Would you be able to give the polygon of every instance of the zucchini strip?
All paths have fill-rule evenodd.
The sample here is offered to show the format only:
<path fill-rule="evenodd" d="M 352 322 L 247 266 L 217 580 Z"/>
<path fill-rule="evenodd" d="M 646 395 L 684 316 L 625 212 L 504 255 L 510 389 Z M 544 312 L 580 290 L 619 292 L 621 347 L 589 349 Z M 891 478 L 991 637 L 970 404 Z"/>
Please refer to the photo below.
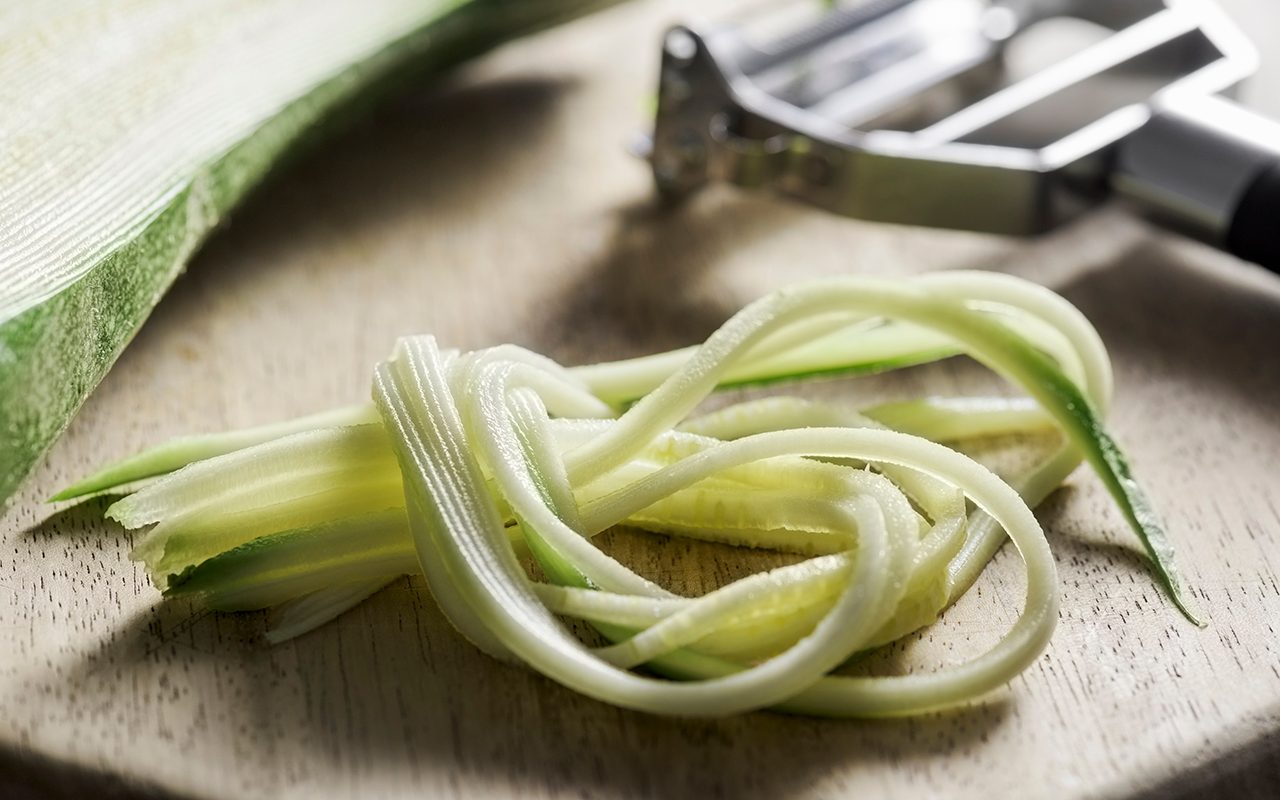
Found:
<path fill-rule="evenodd" d="M 237 433 L 186 440 L 111 466 L 62 493 L 69 497 L 151 480 L 107 511 L 128 528 L 153 526 L 134 550 L 166 594 L 190 594 L 216 609 L 282 608 L 269 638 L 282 641 L 334 618 L 401 574 L 421 572 L 445 615 L 463 636 L 496 658 L 524 663 L 567 687 L 615 705 L 661 714 L 717 716 L 761 708 L 830 716 L 900 716 L 962 704 L 998 688 L 1033 662 L 1047 644 L 1057 619 L 1057 575 L 1047 542 L 1031 510 L 1085 460 L 1098 472 L 1144 545 L 1176 606 L 1195 622 L 1167 537 L 1101 420 L 1110 402 L 1113 378 L 1102 342 L 1080 313 L 1057 295 L 1016 279 L 982 273 L 950 273 L 905 280 L 851 277 L 795 286 L 749 305 L 699 346 L 629 361 L 569 369 L 510 344 L 468 353 L 442 350 L 431 336 L 406 337 L 374 373 L 374 404 Z M 933 674 L 864 678 L 829 674 L 850 657 L 928 626 L 973 583 L 1005 539 L 1012 540 L 1027 571 L 1025 604 L 1017 620 L 991 650 Z M 970 355 L 1026 392 L 1026 399 L 930 399 L 887 402 L 861 410 L 787 397 L 753 400 L 692 417 L 706 397 L 723 388 L 919 363 L 960 354 Z M 743 577 L 698 597 L 681 597 L 601 549 L 595 536 L 620 524 L 681 536 L 803 555 L 799 562 Z M 1055 431 L 1063 437 L 1042 459 L 1007 483 L 941 441 Z M 588 621 L 609 643 L 589 647 L 559 621 L 560 615 Z"/>

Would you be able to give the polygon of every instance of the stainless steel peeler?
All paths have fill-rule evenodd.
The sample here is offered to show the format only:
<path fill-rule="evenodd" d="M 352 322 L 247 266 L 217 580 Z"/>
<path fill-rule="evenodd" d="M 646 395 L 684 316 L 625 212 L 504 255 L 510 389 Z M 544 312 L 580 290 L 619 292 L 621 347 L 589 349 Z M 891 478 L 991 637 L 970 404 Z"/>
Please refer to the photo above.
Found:
<path fill-rule="evenodd" d="M 1156 219 L 1280 272 L 1280 127 L 1223 97 L 1256 69 L 1257 55 L 1248 40 L 1210 0 L 864 0 L 845 4 L 791 3 L 728 25 L 676 27 L 665 36 L 656 123 L 649 153 L 657 185 L 663 194 L 680 198 L 713 181 L 770 189 L 842 215 L 875 220 L 1011 234 L 1033 234 L 1053 227 L 1112 194 L 1126 197 Z"/>

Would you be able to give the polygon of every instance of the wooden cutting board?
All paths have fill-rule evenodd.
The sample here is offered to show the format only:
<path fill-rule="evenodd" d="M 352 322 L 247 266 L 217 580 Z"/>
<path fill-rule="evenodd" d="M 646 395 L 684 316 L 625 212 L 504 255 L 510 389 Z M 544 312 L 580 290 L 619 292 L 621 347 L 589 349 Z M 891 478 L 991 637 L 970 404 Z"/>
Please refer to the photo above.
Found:
<path fill-rule="evenodd" d="M 1229 787 L 1260 797 L 1280 792 L 1280 421 L 1280 279 L 1105 209 L 1036 242 L 852 222 L 766 198 L 716 190 L 675 212 L 654 207 L 646 168 L 623 150 L 628 137 L 645 126 L 661 29 L 680 16 L 679 2 L 636 3 L 501 50 L 437 90 L 401 101 L 322 148 L 262 192 L 196 260 L 0 522 L 0 796 L 445 797 L 1003 797 L 1179 796 Z M 1095 321 L 1115 357 L 1119 387 L 1112 425 L 1165 516 L 1211 626 L 1200 631 L 1183 621 L 1155 588 L 1135 542 L 1094 476 L 1082 470 L 1040 510 L 1062 574 L 1062 621 L 1047 654 L 1006 689 L 970 709 L 900 721 L 816 721 L 763 713 L 716 721 L 663 719 L 601 706 L 524 670 L 492 662 L 454 634 L 417 581 L 403 580 L 325 629 L 275 648 L 261 640 L 266 616 L 205 614 L 182 602 L 162 603 L 127 554 L 130 536 L 101 520 L 102 503 L 55 509 L 39 501 L 91 468 L 177 434 L 256 424 L 364 398 L 371 369 L 401 333 L 430 332 L 463 349 L 512 340 L 573 364 L 696 342 L 746 301 L 797 278 L 836 273 L 899 274 L 963 267 L 991 268 L 1038 280 L 1063 293 Z M 1022 592 L 1017 558 L 1002 552 L 979 584 L 938 626 L 894 654 L 900 669 L 924 669 L 981 649 L 1015 617 Z M 958 364 L 824 390 L 856 401 L 901 391 L 985 392 L 997 385 L 979 370 Z M 1280 115 L 1280 13 L 1269 0 L 1226 2 L 1270 59 L 1250 96 Z M 675 586 L 697 591 L 727 566 L 717 561 L 694 572 L 686 555 L 665 553 L 642 566 Z"/>

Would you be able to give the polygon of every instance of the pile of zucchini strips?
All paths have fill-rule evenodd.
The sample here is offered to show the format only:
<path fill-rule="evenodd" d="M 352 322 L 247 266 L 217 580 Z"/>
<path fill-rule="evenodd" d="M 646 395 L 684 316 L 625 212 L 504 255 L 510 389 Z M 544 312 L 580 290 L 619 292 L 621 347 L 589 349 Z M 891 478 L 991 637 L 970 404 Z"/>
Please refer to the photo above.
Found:
<path fill-rule="evenodd" d="M 443 613 L 468 641 L 496 658 L 518 662 L 594 699 L 662 715 L 726 715 L 764 707 L 824 716 L 878 717 L 914 714 L 965 703 L 1005 684 L 1042 654 L 1057 621 L 1059 594 L 1054 559 L 1032 510 L 1084 460 L 1095 469 L 1138 535 L 1171 599 L 1194 622 L 1166 535 L 1102 422 L 1113 389 L 1110 365 L 1099 336 L 1075 307 L 1049 290 L 1005 275 L 951 271 L 903 279 L 846 277 L 792 286 L 748 305 L 699 346 L 626 361 L 571 368 L 512 345 L 458 353 L 425 336 L 404 337 L 373 375 L 373 403 L 246 431 L 179 439 L 114 465 L 64 491 L 57 500 L 133 488 L 107 512 L 127 529 L 146 528 L 132 554 L 167 595 L 194 595 L 214 610 L 279 608 L 269 638 L 282 641 L 325 623 L 405 574 L 422 574 Z M 992 649 L 935 672 L 875 677 L 832 674 L 850 658 L 928 626 L 969 587 L 1007 539 L 1026 563 L 1026 597 L 1020 616 Z M 697 414 L 705 399 L 723 388 L 892 369 L 966 354 L 1021 388 L 1026 397 L 907 400 L 858 408 L 785 396 L 769 396 Z M 680 596 L 635 572 L 599 547 L 597 535 L 617 526 L 804 556 L 790 564 L 742 578 L 697 597 Z M 968 438 L 1059 431 L 1055 446 L 1007 481 L 948 445 Z M 600 636 L 589 642 L 564 619 L 588 623 Z"/>

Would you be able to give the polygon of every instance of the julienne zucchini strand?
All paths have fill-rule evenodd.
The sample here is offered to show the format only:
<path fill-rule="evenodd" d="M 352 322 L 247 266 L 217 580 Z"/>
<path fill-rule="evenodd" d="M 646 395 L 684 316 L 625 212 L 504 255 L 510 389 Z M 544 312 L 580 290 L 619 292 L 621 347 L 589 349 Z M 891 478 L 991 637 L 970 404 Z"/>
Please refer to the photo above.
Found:
<path fill-rule="evenodd" d="M 107 513 L 127 528 L 151 527 L 132 553 L 166 595 L 189 595 L 224 611 L 277 606 L 279 622 L 267 636 L 278 642 L 332 620 L 402 574 L 421 573 L 443 612 L 464 637 L 496 658 L 521 662 L 568 687 L 614 705 L 662 714 L 714 716 L 765 708 L 827 716 L 902 716 L 962 704 L 998 688 L 1035 661 L 1050 639 L 1058 615 L 1057 574 L 1046 540 L 1031 510 L 1085 460 L 1095 469 L 1123 511 L 1175 605 L 1195 622 L 1167 536 L 1101 420 L 1110 402 L 1112 375 L 1104 348 L 1088 321 L 1064 299 L 1031 283 L 986 272 L 956 272 L 905 279 L 846 277 L 790 287 L 749 305 L 697 347 L 626 361 L 570 369 L 511 345 L 464 353 L 442 349 L 431 336 L 405 337 L 374 375 L 374 403 L 244 431 L 185 438 L 114 464 L 58 494 L 57 501 L 134 488 Z M 850 657 L 928 626 L 965 592 L 1007 538 L 1026 564 L 1026 596 L 1020 617 L 991 650 L 936 673 L 860 678 L 834 673 Z M 1017 385 L 1027 398 L 927 398 L 856 408 L 789 397 L 747 401 L 696 417 L 697 406 L 721 388 L 879 371 L 967 354 Z M 799 561 L 737 580 L 698 597 L 681 596 L 638 574 L 597 545 L 596 535 L 617 525 L 794 555 Z M 941 442 L 1058 430 L 1061 442 L 1008 482 Z M 586 621 L 608 641 L 590 646 L 561 622 L 563 616 Z"/>

